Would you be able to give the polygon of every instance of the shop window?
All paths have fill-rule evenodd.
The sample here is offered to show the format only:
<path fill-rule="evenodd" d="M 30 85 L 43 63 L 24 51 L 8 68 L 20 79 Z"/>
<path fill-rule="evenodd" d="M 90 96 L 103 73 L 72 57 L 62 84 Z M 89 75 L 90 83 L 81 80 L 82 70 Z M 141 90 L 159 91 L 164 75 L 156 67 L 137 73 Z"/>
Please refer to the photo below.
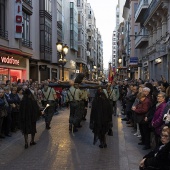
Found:
<path fill-rule="evenodd" d="M 0 81 L 7 82 L 5 81 L 9 79 L 9 78 L 8 74 L 9 76 L 9 69 L 0 68 Z"/>

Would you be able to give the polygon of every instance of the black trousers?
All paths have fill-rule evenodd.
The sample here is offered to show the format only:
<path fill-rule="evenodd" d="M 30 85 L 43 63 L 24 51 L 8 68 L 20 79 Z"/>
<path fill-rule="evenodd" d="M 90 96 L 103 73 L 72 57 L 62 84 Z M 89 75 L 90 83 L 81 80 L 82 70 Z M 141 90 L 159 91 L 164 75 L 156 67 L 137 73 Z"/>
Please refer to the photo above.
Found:
<path fill-rule="evenodd" d="M 146 144 L 145 145 L 145 146 L 150 147 L 150 139 L 151 131 L 149 127 L 149 123 L 139 123 L 139 128 L 141 135 L 142 139 L 142 143 Z"/>

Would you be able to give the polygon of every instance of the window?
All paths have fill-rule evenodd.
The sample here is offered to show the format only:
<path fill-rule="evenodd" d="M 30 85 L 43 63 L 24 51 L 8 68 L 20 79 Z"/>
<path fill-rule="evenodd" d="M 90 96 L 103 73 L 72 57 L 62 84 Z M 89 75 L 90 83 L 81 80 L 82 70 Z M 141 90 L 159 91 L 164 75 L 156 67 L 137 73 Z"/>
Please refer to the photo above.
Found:
<path fill-rule="evenodd" d="M 80 7 L 80 0 L 77 0 L 77 7 Z"/>
<path fill-rule="evenodd" d="M 47 11 L 51 16 L 52 12 L 51 5 L 51 0 L 45 0 L 45 11 Z"/>
<path fill-rule="evenodd" d="M 30 40 L 30 15 L 26 14 L 28 13 L 23 12 L 23 21 L 22 26 L 23 30 L 22 37 L 23 39 Z"/>
<path fill-rule="evenodd" d="M 22 31 L 23 29 L 22 38 L 22 44 L 25 46 L 31 47 L 32 45 L 30 41 L 30 15 L 29 15 L 23 11 L 22 14 L 23 12 L 23 16 Z"/>
<path fill-rule="evenodd" d="M 47 20 L 49 19 L 45 19 L 45 46 L 51 47 L 52 43 L 52 30 L 51 29 L 52 25 L 50 21 Z"/>
<path fill-rule="evenodd" d="M 6 30 L 5 29 L 5 0 L 0 0 L 0 29 Z"/>

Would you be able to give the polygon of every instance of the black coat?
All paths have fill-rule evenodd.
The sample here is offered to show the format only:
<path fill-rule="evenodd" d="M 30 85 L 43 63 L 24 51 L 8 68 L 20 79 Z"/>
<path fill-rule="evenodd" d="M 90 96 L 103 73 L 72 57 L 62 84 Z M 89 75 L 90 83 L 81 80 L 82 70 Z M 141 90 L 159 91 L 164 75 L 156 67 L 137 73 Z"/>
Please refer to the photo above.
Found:
<path fill-rule="evenodd" d="M 154 167 L 159 169 L 160 170 L 169 170 L 170 168 L 170 142 L 166 144 L 163 148 L 159 150 L 159 148 L 157 148 L 149 153 L 150 154 L 145 155 L 144 158 L 146 158 L 144 162 L 144 164 L 146 168 L 149 167 Z M 155 155 L 156 153 L 156 157 Z"/>
<path fill-rule="evenodd" d="M 37 103 L 33 98 L 27 97 L 25 99 L 24 97 L 20 104 L 19 115 L 20 124 L 20 128 L 23 134 L 32 134 L 36 133 L 36 121 L 39 114 L 39 108 Z"/>
<path fill-rule="evenodd" d="M 112 127 L 112 109 L 110 105 L 109 101 L 106 97 L 104 93 L 101 93 L 101 95 L 96 95 L 92 103 L 92 106 L 90 118 L 90 127 L 95 135 L 100 136 L 106 134 L 107 131 L 108 133 L 109 128 Z"/>

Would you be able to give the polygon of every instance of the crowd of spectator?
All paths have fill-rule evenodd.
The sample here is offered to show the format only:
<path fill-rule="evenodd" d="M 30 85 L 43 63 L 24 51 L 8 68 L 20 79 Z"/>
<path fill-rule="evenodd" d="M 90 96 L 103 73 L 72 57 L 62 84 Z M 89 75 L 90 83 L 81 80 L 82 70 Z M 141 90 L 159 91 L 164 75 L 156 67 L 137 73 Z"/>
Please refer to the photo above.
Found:
<path fill-rule="evenodd" d="M 47 80 L 40 83 L 36 82 L 33 82 L 31 78 L 30 80 L 23 81 L 19 80 L 16 82 L 10 82 L 10 80 L 5 81 L 7 82 L 0 81 L 0 138 L 11 137 L 13 133 L 14 133 L 20 129 L 20 125 L 19 112 L 20 104 L 23 98 L 25 90 L 28 89 L 30 90 L 39 107 L 39 116 L 37 119 L 41 117 L 43 117 L 41 113 L 45 106 L 43 106 L 44 95 L 42 91 L 44 86 L 44 84 L 48 84 L 50 83 L 57 82 L 56 78 L 52 81 Z M 59 113 L 59 111 L 64 109 L 66 105 L 66 95 L 67 93 L 65 88 L 63 88 L 55 87 L 54 89 L 57 95 L 57 97 L 55 100 L 55 110 L 54 115 Z"/>
<path fill-rule="evenodd" d="M 169 121 L 165 121 L 169 113 L 170 105 L 170 86 L 168 82 L 164 79 L 161 81 L 157 81 L 145 82 L 141 80 L 135 81 L 131 81 L 129 82 L 125 81 L 119 82 L 120 98 L 122 105 L 122 113 L 124 116 L 121 121 L 126 121 L 127 127 L 132 127 L 134 130 L 134 136 L 138 137 L 139 141 L 138 145 L 143 145 L 142 150 L 147 150 L 155 148 L 158 148 L 163 145 L 162 139 L 166 135 L 162 135 L 162 131 L 163 127 L 170 126 Z M 156 162 L 152 162 L 152 166 L 159 168 L 160 165 L 158 163 L 160 158 L 157 158 L 155 154 L 155 161 Z M 144 160 L 141 164 L 141 168 L 147 169 L 144 165 Z M 169 136 L 169 131 L 167 131 L 167 132 Z M 165 165 L 167 166 L 168 161 Z"/>

